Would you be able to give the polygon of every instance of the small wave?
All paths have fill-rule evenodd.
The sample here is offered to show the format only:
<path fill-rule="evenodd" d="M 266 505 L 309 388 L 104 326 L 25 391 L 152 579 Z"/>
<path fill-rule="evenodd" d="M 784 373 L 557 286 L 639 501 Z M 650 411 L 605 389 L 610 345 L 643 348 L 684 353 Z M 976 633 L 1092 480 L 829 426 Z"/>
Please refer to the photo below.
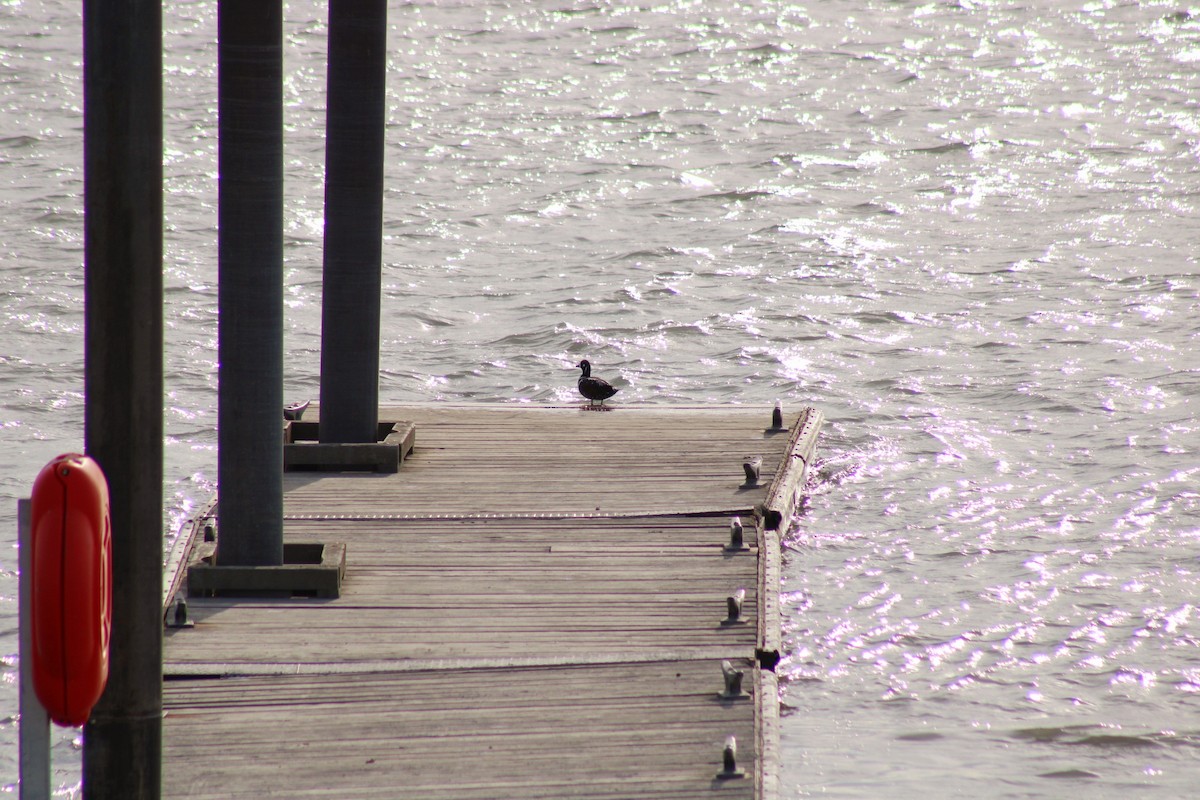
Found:
<path fill-rule="evenodd" d="M 1046 743 L 1058 742 L 1065 739 L 1078 738 L 1084 735 L 1086 731 L 1102 729 L 1101 725 L 1076 725 L 1068 726 L 1039 727 L 1018 729 L 1011 733 L 1011 737 L 1019 740 Z"/>
<path fill-rule="evenodd" d="M 73 223 L 77 218 L 81 216 L 81 211 L 65 211 L 58 209 L 49 209 L 42 214 L 35 218 L 37 222 L 48 223 Z"/>
<path fill-rule="evenodd" d="M 18 149 L 32 146 L 40 142 L 39 138 L 25 135 L 15 135 L 17 136 L 0 137 L 0 146 L 9 149 Z"/>
<path fill-rule="evenodd" d="M 1140 734 L 1109 733 L 1110 727 L 1105 725 L 1070 725 L 1058 727 L 1045 727 L 1018 729 L 1012 733 L 1013 738 L 1039 743 L 1054 743 L 1081 746 L 1109 748 L 1160 748 L 1164 746 L 1162 739 L 1165 735 L 1159 732 Z"/>
<path fill-rule="evenodd" d="M 730 190 L 732 191 L 721 192 L 704 195 L 697 199 L 705 200 L 732 201 L 744 201 L 756 199 L 762 197 L 770 196 L 774 193 L 764 190 Z"/>
<path fill-rule="evenodd" d="M 971 148 L 970 144 L 963 142 L 951 142 L 934 146 L 919 148 L 914 148 L 907 151 L 908 153 L 931 155 L 939 155 L 953 153 L 962 153 L 969 152 Z"/>
<path fill-rule="evenodd" d="M 1084 770 L 1074 769 L 1066 769 L 1057 771 L 1039 774 L 1038 777 L 1053 779 L 1091 779 L 1100 777 L 1098 774 Z"/>
<path fill-rule="evenodd" d="M 547 350 L 561 348 L 565 343 L 563 330 L 555 329 L 542 329 L 510 334 L 487 342 L 486 347 L 497 352 L 525 352 Z"/>
<path fill-rule="evenodd" d="M 608 122 L 642 122 L 648 120 L 657 120 L 661 118 L 661 112 L 655 110 L 651 110 L 633 114 L 609 115 L 602 115 L 594 118 L 595 121 Z"/>
<path fill-rule="evenodd" d="M 393 315 L 393 318 L 406 318 L 433 327 L 450 327 L 454 325 L 456 321 L 440 316 L 436 316 L 431 313 L 412 311 L 398 313 Z"/>
<path fill-rule="evenodd" d="M 883 205 L 875 202 L 868 201 L 851 206 L 849 210 L 857 214 L 881 214 L 887 216 L 899 216 L 900 212 L 895 208 Z"/>
<path fill-rule="evenodd" d="M 1145 736 L 1109 734 L 1086 736 L 1070 744 L 1113 748 L 1159 748 L 1164 746 L 1150 735 Z"/>
<path fill-rule="evenodd" d="M 568 294 L 556 294 L 548 295 L 548 300 L 536 299 L 517 307 L 523 310 L 539 313 L 544 311 L 547 305 L 560 306 L 595 306 L 598 301 L 591 297 L 582 297 L 577 294 L 572 293 Z"/>
<path fill-rule="evenodd" d="M 649 259 L 660 259 L 665 258 L 673 254 L 672 248 L 661 247 L 650 249 L 642 249 L 631 251 L 611 257 L 607 260 L 614 261 L 635 261 Z"/>
<path fill-rule="evenodd" d="M 611 26 L 592 29 L 594 33 L 601 34 L 635 33 L 639 31 L 639 27 L 632 25 L 615 25 Z M 567 12 L 558 12 L 562 14 Z"/>
<path fill-rule="evenodd" d="M 911 324 L 928 324 L 930 320 L 927 316 L 908 312 L 892 311 L 871 311 L 854 314 L 853 318 L 860 323 L 870 325 L 889 325 L 894 323 Z"/>
<path fill-rule="evenodd" d="M 755 47 L 744 48 L 741 52 L 763 54 L 784 54 L 792 52 L 791 46 L 787 44 L 766 43 Z"/>
<path fill-rule="evenodd" d="M 695 189 L 710 189 L 715 188 L 715 184 L 711 181 L 701 176 L 688 172 L 684 172 L 679 174 L 679 182 L 685 186 Z"/>

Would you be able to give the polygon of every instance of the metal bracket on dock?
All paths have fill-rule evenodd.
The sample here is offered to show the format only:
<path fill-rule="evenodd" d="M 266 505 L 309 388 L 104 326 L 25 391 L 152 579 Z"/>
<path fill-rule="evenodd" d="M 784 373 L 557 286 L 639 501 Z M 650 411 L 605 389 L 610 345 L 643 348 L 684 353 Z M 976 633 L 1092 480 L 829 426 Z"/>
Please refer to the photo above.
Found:
<path fill-rule="evenodd" d="M 735 737 L 731 735 L 726 738 L 722 755 L 722 770 L 716 776 L 718 780 L 722 780 L 737 779 L 746 777 L 745 771 L 738 768 L 736 761 L 737 745 Z"/>
<path fill-rule="evenodd" d="M 757 486 L 759 482 L 763 460 L 762 456 L 746 456 L 743 465 L 745 476 L 744 488 L 748 488 Z"/>
<path fill-rule="evenodd" d="M 733 516 L 730 527 L 730 541 L 722 548 L 727 552 L 738 552 L 748 550 L 744 543 L 744 532 L 743 525 L 739 516 Z"/>
<path fill-rule="evenodd" d="M 721 621 L 722 625 L 744 624 L 747 621 L 742 618 L 742 610 L 746 592 L 745 588 L 740 588 L 727 598 L 727 618 Z"/>
<path fill-rule="evenodd" d="M 742 690 L 743 679 L 745 672 L 734 667 L 731 661 L 723 659 L 721 666 L 724 684 L 724 690 L 717 695 L 721 700 L 730 700 L 748 698 L 749 694 Z"/>
<path fill-rule="evenodd" d="M 319 441 L 319 421 L 286 420 L 284 432 L 284 471 L 308 470 L 327 471 L 358 470 L 373 470 L 377 472 L 397 472 L 404 459 L 410 456 L 415 443 L 415 423 L 402 421 L 379 421 L 376 443 L 323 443 Z"/>
<path fill-rule="evenodd" d="M 167 623 L 167 627 L 174 628 L 189 628 L 194 627 L 194 621 L 189 618 L 187 603 L 185 597 L 180 596 L 176 601 L 174 610 L 168 619 Z"/>

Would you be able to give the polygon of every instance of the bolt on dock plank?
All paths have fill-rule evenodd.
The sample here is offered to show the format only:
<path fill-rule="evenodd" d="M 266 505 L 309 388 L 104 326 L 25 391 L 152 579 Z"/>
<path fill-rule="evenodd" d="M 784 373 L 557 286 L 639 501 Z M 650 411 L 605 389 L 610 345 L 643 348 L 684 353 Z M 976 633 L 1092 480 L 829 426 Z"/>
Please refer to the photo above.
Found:
<path fill-rule="evenodd" d="M 416 445 L 397 473 L 285 473 L 285 541 L 345 543 L 346 571 L 339 598 L 187 597 L 188 627 L 167 627 L 164 649 L 164 796 L 173 798 L 308 797 L 371 798 L 621 798 L 778 797 L 778 698 L 773 666 L 779 655 L 779 544 L 814 451 L 822 415 L 808 407 L 773 428 L 769 409 L 746 407 L 619 407 L 611 411 L 500 406 L 386 408 L 381 414 L 416 424 Z M 213 509 L 196 518 L 168 565 L 165 616 L 173 622 L 175 601 L 186 596 L 186 564 L 201 552 Z M 751 484 L 742 464 L 761 456 L 761 477 Z M 741 549 L 730 544 L 733 516 L 743 525 Z"/>

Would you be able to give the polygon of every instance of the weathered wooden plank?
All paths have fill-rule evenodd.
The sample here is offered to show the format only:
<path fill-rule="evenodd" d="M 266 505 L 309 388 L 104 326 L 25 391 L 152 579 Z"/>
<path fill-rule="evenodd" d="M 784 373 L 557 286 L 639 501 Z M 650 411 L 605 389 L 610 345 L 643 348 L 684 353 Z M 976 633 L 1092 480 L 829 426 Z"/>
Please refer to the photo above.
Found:
<path fill-rule="evenodd" d="M 778 800 L 780 796 L 781 757 L 780 748 L 780 706 L 777 676 L 773 670 L 763 670 L 755 671 L 755 733 L 757 746 L 756 795 L 757 800 Z"/>
<path fill-rule="evenodd" d="M 560 409 L 412 407 L 383 413 L 417 422 L 419 444 L 396 475 L 291 473 L 285 477 L 285 539 L 292 543 L 343 541 L 349 558 L 341 597 L 332 601 L 191 599 L 192 628 L 169 629 L 165 638 L 166 703 L 164 795 L 184 797 L 420 797 L 501 800 L 508 798 L 696 798 L 705 796 L 778 798 L 778 698 L 773 674 L 755 668 L 778 650 L 778 537 L 762 525 L 764 514 L 784 515 L 803 480 L 784 473 L 806 468 L 819 419 L 802 410 L 789 436 L 768 428 L 770 411 L 731 409 L 625 409 L 604 413 Z M 722 660 L 742 665 L 750 698 L 720 700 Z M 721 747 L 733 734 L 745 777 L 721 778 Z M 740 462 L 751 454 L 763 457 L 763 478 L 746 487 Z M 742 515 L 746 550 L 726 551 L 732 514 Z M 729 621 L 726 596 L 744 588 L 743 613 Z"/>
<path fill-rule="evenodd" d="M 425 658 L 383 659 L 366 661 L 250 662 L 240 661 L 218 662 L 184 661 L 172 663 L 168 680 L 204 679 L 256 676 L 295 676 L 362 675 L 375 673 L 559 667 L 572 667 L 624 663 L 706 661 L 715 662 L 732 659 L 743 660 L 744 648 L 713 647 L 633 653 L 572 652 L 547 655 L 530 655 L 524 652 L 514 655 L 492 654 L 484 657 L 462 658 L 431 657 Z"/>
<path fill-rule="evenodd" d="M 774 669 L 782 654 L 782 638 L 779 599 L 781 560 L 781 548 L 778 531 L 764 530 L 765 522 L 761 517 L 756 523 L 756 539 L 760 544 L 757 555 L 758 612 L 756 621 L 758 628 L 758 657 L 762 666 L 770 670 Z"/>
<path fill-rule="evenodd" d="M 502 656 L 549 657 L 564 652 L 641 654 L 719 648 L 731 656 L 752 654 L 759 636 L 756 550 L 727 553 L 728 517 L 693 516 L 684 518 L 624 518 L 614 527 L 609 520 L 377 521 L 289 522 L 285 531 L 289 541 L 302 542 L 336 538 L 347 545 L 347 571 L 337 600 L 264 600 L 192 597 L 189 604 L 194 627 L 166 631 L 163 662 L 169 675 L 176 663 L 255 663 L 364 661 L 438 658 L 475 659 Z M 746 589 L 743 621 L 726 625 L 726 598 L 738 589 Z M 751 529 L 747 540 L 756 541 L 759 534 Z"/>
<path fill-rule="evenodd" d="M 823 415 L 815 408 L 806 408 L 792 427 L 780 466 L 787 465 L 786 469 L 776 468 L 764 505 L 765 509 L 764 518 L 768 529 L 777 530 L 786 525 L 792 514 L 800 492 L 806 479 L 808 468 L 814 455 L 818 433 L 823 423 Z"/>
<path fill-rule="evenodd" d="M 754 652 L 753 644 L 731 634 L 670 636 L 670 627 L 665 625 L 651 630 L 629 630 L 624 633 L 627 641 L 619 641 L 619 631 L 597 632 L 575 632 L 565 635 L 520 629 L 496 630 L 480 633 L 473 628 L 419 629 L 380 639 L 369 652 L 363 652 L 359 638 L 350 635 L 336 636 L 322 630 L 323 642 L 305 634 L 292 634 L 290 647 L 285 647 L 286 639 L 263 627 L 247 628 L 245 638 L 225 644 L 213 645 L 201 651 L 173 657 L 164 667 L 168 675 L 195 672 L 185 668 L 191 663 L 253 664 L 258 663 L 344 663 L 357 660 L 377 661 L 387 659 L 472 661 L 477 659 L 522 658 L 548 661 L 565 652 L 609 653 L 625 658 L 641 660 L 670 654 L 691 657 L 717 651 L 727 658 Z M 264 645 L 253 658 L 245 656 L 251 638 L 261 639 Z M 375 631 L 362 631 L 363 635 L 378 636 Z M 226 628 L 215 631 L 222 634 L 232 632 Z M 469 636 L 478 641 L 465 643 Z"/>
<path fill-rule="evenodd" d="M 720 665 L 708 660 L 516 670 L 473 670 L 341 676 L 266 677 L 165 684 L 164 754 L 171 768 L 164 777 L 164 795 L 232 798 L 269 796 L 408 797 L 463 800 L 517 798 L 648 798 L 753 797 L 755 779 L 717 780 L 725 736 L 736 736 L 741 763 L 753 765 L 758 753 L 753 700 L 720 701 Z M 319 737 L 303 736 L 305 730 L 320 731 Z"/>
<path fill-rule="evenodd" d="M 746 412 L 691 410 L 664 415 L 633 413 L 590 413 L 572 409 L 404 409 L 386 411 L 413 420 L 421 432 L 411 457 L 396 475 L 357 476 L 296 473 L 285 476 L 286 511 L 289 515 L 354 513 L 494 513 L 684 513 L 695 510 L 749 512 L 767 498 L 767 480 L 754 487 L 745 487 L 741 463 L 745 455 L 762 455 L 764 475 L 772 474 L 784 456 L 787 437 L 746 423 L 752 416 Z"/>

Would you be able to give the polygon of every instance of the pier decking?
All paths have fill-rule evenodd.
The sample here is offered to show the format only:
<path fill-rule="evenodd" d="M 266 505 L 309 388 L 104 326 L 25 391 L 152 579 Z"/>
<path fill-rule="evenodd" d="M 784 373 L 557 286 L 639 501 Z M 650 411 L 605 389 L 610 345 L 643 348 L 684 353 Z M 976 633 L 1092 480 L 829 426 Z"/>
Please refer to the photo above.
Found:
<path fill-rule="evenodd" d="M 416 445 L 397 473 L 286 473 L 285 541 L 346 544 L 346 573 L 338 599 L 189 597 L 192 628 L 168 628 L 164 646 L 164 797 L 515 798 L 770 798 L 776 796 L 778 699 L 772 667 L 779 654 L 778 581 L 780 529 L 787 525 L 816 443 L 821 413 L 806 408 L 773 430 L 770 407 L 620 408 L 605 413 L 566 408 L 440 406 L 384 409 L 380 417 L 416 423 Z M 167 605 L 179 593 L 189 550 L 203 547 L 201 517 L 169 566 Z M 727 691 L 722 662 L 744 673 L 741 694 Z M 727 549 L 734 515 L 744 523 L 745 550 Z M 762 456 L 761 480 L 747 486 L 743 460 Z M 727 762 L 729 744 L 736 743 L 736 764 Z M 729 603 L 744 590 L 740 614 Z"/>

